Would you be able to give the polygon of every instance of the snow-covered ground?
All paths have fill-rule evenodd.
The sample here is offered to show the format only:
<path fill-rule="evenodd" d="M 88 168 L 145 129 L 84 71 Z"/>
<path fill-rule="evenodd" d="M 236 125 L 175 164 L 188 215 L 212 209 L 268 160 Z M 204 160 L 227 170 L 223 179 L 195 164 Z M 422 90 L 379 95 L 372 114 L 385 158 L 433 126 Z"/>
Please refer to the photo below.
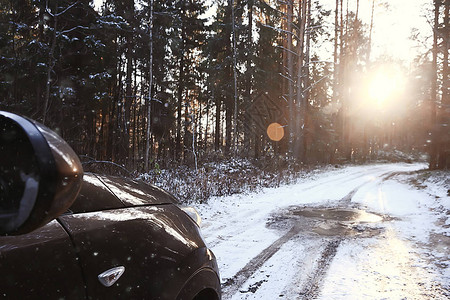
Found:
<path fill-rule="evenodd" d="M 202 231 L 206 241 L 217 257 L 223 286 L 223 299 L 448 299 L 450 295 L 450 202 L 448 177 L 436 182 L 417 171 L 427 168 L 423 163 L 410 164 L 379 164 L 331 169 L 314 173 L 307 179 L 301 179 L 297 183 L 277 188 L 267 188 L 257 193 L 213 198 L 206 204 L 196 206 L 203 219 Z"/>

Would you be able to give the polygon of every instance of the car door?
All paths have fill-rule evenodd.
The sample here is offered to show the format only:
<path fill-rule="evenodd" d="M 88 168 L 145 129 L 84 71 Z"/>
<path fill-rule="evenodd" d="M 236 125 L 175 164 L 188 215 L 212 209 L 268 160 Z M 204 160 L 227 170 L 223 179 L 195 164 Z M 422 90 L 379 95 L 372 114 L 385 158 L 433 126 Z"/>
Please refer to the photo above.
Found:
<path fill-rule="evenodd" d="M 67 233 L 58 221 L 54 220 L 46 225 L 30 233 L 17 236 L 0 236 L 0 270 L 1 274 L 0 285 L 0 298 L 9 299 L 85 299 L 85 291 L 81 268 L 70 238 Z"/>

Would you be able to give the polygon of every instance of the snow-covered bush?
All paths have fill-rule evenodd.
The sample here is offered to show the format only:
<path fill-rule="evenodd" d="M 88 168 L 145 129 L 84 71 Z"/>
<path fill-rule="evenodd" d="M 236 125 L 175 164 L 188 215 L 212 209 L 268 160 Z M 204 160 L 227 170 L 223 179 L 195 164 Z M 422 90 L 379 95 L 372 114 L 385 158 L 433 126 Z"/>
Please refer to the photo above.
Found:
<path fill-rule="evenodd" d="M 139 179 L 158 186 L 171 192 L 183 202 L 196 202 L 203 203 L 208 201 L 212 197 L 252 192 L 265 187 L 275 187 L 295 181 L 302 176 L 306 176 L 312 169 L 308 167 L 290 167 L 281 160 L 261 161 L 255 161 L 239 158 L 234 158 L 226 161 L 205 163 L 197 170 L 184 166 L 161 170 L 158 168 L 139 176 Z"/>

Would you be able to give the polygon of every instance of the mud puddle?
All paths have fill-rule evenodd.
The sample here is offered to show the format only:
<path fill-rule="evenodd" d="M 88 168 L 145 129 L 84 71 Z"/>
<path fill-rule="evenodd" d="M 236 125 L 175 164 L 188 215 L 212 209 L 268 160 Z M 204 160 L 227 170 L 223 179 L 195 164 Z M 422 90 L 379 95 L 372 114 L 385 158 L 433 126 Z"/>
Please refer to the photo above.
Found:
<path fill-rule="evenodd" d="M 370 237 L 380 234 L 383 228 L 380 223 L 389 219 L 386 217 L 359 209 L 337 208 L 320 208 L 298 207 L 292 207 L 285 211 L 272 217 L 267 224 L 270 227 L 274 227 L 295 226 L 300 227 L 302 232 L 307 233 L 314 233 L 323 236 L 339 236 L 343 237 L 347 236 Z"/>
<path fill-rule="evenodd" d="M 372 223 L 379 222 L 383 221 L 383 217 L 373 213 L 369 213 L 363 210 L 356 210 L 344 209 L 330 208 L 328 209 L 297 209 L 291 210 L 291 214 L 311 218 L 315 218 L 327 220 L 342 221 L 348 222 L 367 223 Z"/>

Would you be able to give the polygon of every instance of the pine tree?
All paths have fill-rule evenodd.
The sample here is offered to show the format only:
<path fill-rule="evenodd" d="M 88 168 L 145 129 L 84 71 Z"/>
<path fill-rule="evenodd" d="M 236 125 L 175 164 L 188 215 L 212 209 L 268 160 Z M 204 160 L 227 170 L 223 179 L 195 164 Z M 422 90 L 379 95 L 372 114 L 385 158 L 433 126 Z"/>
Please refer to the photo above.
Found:
<path fill-rule="evenodd" d="M 180 2 L 176 5 L 177 17 L 174 24 L 177 29 L 175 42 L 172 47 L 172 51 L 177 55 L 178 71 L 176 75 L 177 83 L 177 118 L 176 153 L 177 159 L 187 159 L 187 153 L 192 147 L 192 109 L 198 97 L 200 88 L 199 89 L 198 80 L 200 76 L 201 58 L 202 48 L 205 42 L 206 34 L 205 36 L 206 29 L 205 20 L 200 17 L 205 12 L 205 4 L 203 0 L 185 0 Z M 184 127 L 183 150 L 181 145 L 182 137 L 182 127 L 181 120 L 184 111 Z"/>

